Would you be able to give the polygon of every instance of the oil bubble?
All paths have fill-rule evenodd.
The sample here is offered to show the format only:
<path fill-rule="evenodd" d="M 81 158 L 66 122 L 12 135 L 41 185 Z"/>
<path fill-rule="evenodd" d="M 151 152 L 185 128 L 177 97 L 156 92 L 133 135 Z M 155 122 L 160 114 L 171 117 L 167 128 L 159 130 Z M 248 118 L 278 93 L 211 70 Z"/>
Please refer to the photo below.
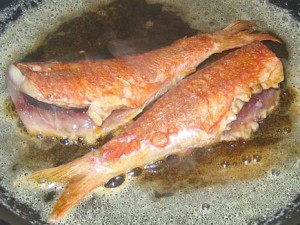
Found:
<path fill-rule="evenodd" d="M 285 133 L 291 133 L 291 128 L 290 127 L 286 127 L 283 129 Z"/>
<path fill-rule="evenodd" d="M 248 165 L 251 161 L 251 156 L 247 155 L 244 155 L 242 158 L 242 162 L 246 165 Z"/>
<path fill-rule="evenodd" d="M 281 172 L 279 169 L 274 168 L 274 169 L 271 170 L 271 174 L 274 176 L 279 176 Z"/>
<path fill-rule="evenodd" d="M 253 162 L 256 163 L 260 162 L 262 158 L 259 154 L 254 154 L 253 157 Z"/>
<path fill-rule="evenodd" d="M 105 185 L 104 183 L 104 187 L 109 188 L 115 188 L 121 185 L 125 180 L 125 175 L 124 174 L 111 178 Z"/>
<path fill-rule="evenodd" d="M 209 210 L 210 208 L 210 204 L 206 203 L 203 203 L 201 207 L 203 211 L 204 210 Z"/>
<path fill-rule="evenodd" d="M 70 143 L 70 142 L 68 138 L 63 138 L 65 139 L 61 139 L 60 142 L 61 144 L 65 145 L 69 145 Z"/>
<path fill-rule="evenodd" d="M 94 146 L 90 146 L 88 147 L 90 151 L 96 150 L 94 149 L 97 147 Z"/>
<path fill-rule="evenodd" d="M 78 139 L 78 143 L 83 143 L 84 142 L 84 138 L 83 137 L 79 137 Z"/>
<path fill-rule="evenodd" d="M 128 171 L 128 176 L 133 177 L 139 176 L 142 172 L 143 170 L 141 168 L 137 167 L 133 169 L 129 172 Z"/>
<path fill-rule="evenodd" d="M 156 173 L 164 168 L 165 164 L 165 161 L 164 160 L 160 160 L 149 164 L 144 167 L 145 170 L 150 173 Z"/>
<path fill-rule="evenodd" d="M 222 168 L 228 168 L 230 165 L 229 161 L 225 160 L 226 161 L 222 161 L 220 164 Z"/>
<path fill-rule="evenodd" d="M 278 128 L 277 131 L 278 134 L 281 134 L 282 133 L 282 129 L 280 128 Z"/>

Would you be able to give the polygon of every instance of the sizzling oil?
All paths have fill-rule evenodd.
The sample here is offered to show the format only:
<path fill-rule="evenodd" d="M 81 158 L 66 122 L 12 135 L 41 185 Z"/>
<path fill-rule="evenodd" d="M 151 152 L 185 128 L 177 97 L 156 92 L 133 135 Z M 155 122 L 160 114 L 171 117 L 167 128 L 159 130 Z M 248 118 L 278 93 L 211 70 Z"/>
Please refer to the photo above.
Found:
<path fill-rule="evenodd" d="M 297 108 L 293 102 L 297 100 L 296 90 L 299 85 L 290 81 L 298 72 L 285 60 L 289 59 L 285 46 L 279 45 L 271 46 L 278 56 L 282 57 L 287 69 L 288 84 L 284 88 L 279 109 L 262 123 L 259 130 L 251 141 L 240 141 L 220 144 L 207 149 L 194 149 L 189 156 L 181 156 L 179 162 L 174 165 L 165 164 L 164 168 L 156 173 L 143 172 L 139 178 L 128 178 L 122 188 L 113 191 L 101 189 L 83 202 L 70 216 L 72 222 L 79 224 L 90 221 L 91 215 L 101 217 L 101 221 L 107 222 L 118 221 L 118 217 L 130 222 L 137 221 L 150 224 L 165 221 L 169 223 L 192 222 L 199 220 L 203 223 L 210 221 L 214 217 L 218 224 L 233 221 L 252 221 L 263 215 L 269 215 L 264 202 L 255 202 L 255 198 L 265 199 L 270 197 L 273 205 L 283 205 L 275 201 L 285 202 L 285 193 L 293 193 L 289 188 L 295 187 L 296 179 L 290 179 L 294 184 L 287 186 L 280 196 L 266 196 L 270 193 L 278 193 L 277 186 L 282 187 L 277 182 L 288 179 L 291 172 L 283 169 L 292 165 L 298 166 L 295 162 L 299 156 L 299 150 L 294 147 L 300 145 L 299 140 L 294 138 L 297 127 L 293 126 L 298 113 Z M 195 1 L 187 2 L 173 1 L 174 9 L 167 4 L 162 8 L 160 4 L 148 5 L 141 1 L 119 1 L 106 6 L 91 10 L 74 19 L 69 20 L 50 34 L 24 58 L 24 61 L 71 60 L 97 59 L 148 51 L 168 44 L 181 37 L 196 34 L 197 30 L 210 31 L 226 25 L 233 20 L 230 15 L 235 15 L 236 19 L 240 19 L 243 12 L 236 9 L 232 10 L 225 5 L 222 19 L 215 19 L 210 10 L 221 12 L 222 4 L 211 7 L 209 1 L 200 5 Z M 10 164 L 10 170 L 17 176 L 27 171 L 31 172 L 40 169 L 58 165 L 71 160 L 90 151 L 89 146 L 77 145 L 69 145 L 59 140 L 44 137 L 40 140 L 35 137 L 29 137 L 24 131 L 12 136 L 24 143 L 15 147 L 26 146 L 16 151 L 16 155 L 10 158 L 16 159 Z M 47 191 L 37 191 L 33 197 L 26 192 L 20 197 L 17 191 L 11 191 L 18 197 L 20 202 L 34 201 L 29 205 L 39 211 L 41 204 L 44 208 L 40 212 L 44 218 L 52 206 L 59 191 L 51 188 Z M 6 102 L 6 116 L 16 118 L 11 103 Z M 293 43 L 289 39 L 292 35 L 287 37 L 283 31 L 279 36 L 283 35 L 289 43 L 289 53 L 296 54 L 290 47 Z M 273 184 L 269 192 L 265 192 L 264 185 L 269 182 Z M 154 215 L 144 212 L 143 208 L 149 206 Z M 235 199 L 244 203 L 241 209 Z M 130 216 L 125 218 L 126 209 L 130 211 Z M 111 193 L 119 193 L 113 198 L 109 198 Z M 188 22 L 194 29 L 190 28 L 181 18 Z M 179 206 L 171 209 L 172 213 L 168 207 L 174 205 Z M 226 199 L 230 199 L 230 205 L 226 205 Z M 9 57 L 16 57 L 14 51 Z M 168 8 L 178 13 L 168 12 Z M 258 13 L 257 18 L 265 18 Z M 222 56 L 217 54 L 212 60 Z M 227 215 L 231 209 L 234 214 Z M 197 9 L 202 8 L 194 13 L 192 9 Z M 276 30 L 272 24 L 273 30 L 276 34 Z M 286 140 L 295 141 L 292 144 Z M 261 177 L 265 181 L 260 183 Z M 2 175 L 4 180 L 8 178 Z M 275 17 L 282 14 L 277 13 Z M 261 0 L 262 5 L 266 4 Z M 288 176 L 282 179 L 284 175 Z"/>

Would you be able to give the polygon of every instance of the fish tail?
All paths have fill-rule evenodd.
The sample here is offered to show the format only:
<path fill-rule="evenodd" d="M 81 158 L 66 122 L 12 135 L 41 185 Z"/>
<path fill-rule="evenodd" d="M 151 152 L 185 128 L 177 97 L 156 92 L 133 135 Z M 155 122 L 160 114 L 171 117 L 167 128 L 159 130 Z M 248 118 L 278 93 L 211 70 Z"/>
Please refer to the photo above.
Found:
<path fill-rule="evenodd" d="M 263 41 L 268 40 L 277 42 L 281 43 L 281 41 L 275 37 L 269 34 L 261 32 L 253 32 L 257 29 L 256 28 L 257 21 L 249 20 L 237 20 L 222 30 L 214 34 L 219 38 L 220 42 L 219 51 L 217 52 L 220 52 L 234 48 L 241 47 L 250 43 L 254 41 Z"/>
<path fill-rule="evenodd" d="M 45 184 L 56 184 L 56 183 L 64 185 L 64 189 L 57 201 L 48 219 L 48 223 L 52 224 L 57 223 L 63 219 L 72 208 L 76 205 L 86 196 L 99 186 L 105 182 L 98 175 L 97 177 L 97 173 L 86 165 L 86 161 L 84 157 L 82 157 L 72 162 L 60 166 L 39 171 L 18 180 L 14 183 L 28 183 L 32 181 Z"/>

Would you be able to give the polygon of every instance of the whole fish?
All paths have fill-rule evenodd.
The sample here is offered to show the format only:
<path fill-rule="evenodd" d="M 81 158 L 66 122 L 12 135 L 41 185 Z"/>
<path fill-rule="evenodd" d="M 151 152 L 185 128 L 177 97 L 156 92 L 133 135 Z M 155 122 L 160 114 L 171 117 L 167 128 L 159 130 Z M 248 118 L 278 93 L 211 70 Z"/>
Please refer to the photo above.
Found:
<path fill-rule="evenodd" d="M 54 223 L 64 218 L 69 211 L 73 207 L 96 188 L 104 184 L 112 178 L 130 171 L 135 168 L 160 160 L 172 154 L 183 153 L 194 147 L 205 147 L 225 140 L 235 140 L 241 138 L 250 138 L 251 133 L 258 128 L 258 121 L 264 118 L 278 105 L 279 97 L 279 83 L 284 79 L 282 63 L 265 45 L 259 42 L 255 42 L 231 53 L 207 67 L 188 77 L 158 100 L 153 106 L 134 122 L 121 134 L 105 144 L 101 148 L 91 152 L 67 164 L 37 172 L 21 179 L 20 182 L 35 181 L 46 184 L 63 184 L 65 188 L 54 207 L 48 222 Z"/>
<path fill-rule="evenodd" d="M 7 85 L 18 113 L 29 133 L 60 137 L 75 140 L 81 137 L 90 143 L 120 126 L 126 124 L 141 112 L 145 106 L 160 96 L 186 76 L 194 72 L 199 64 L 213 54 L 248 44 L 256 40 L 271 40 L 276 41 L 277 39 L 265 33 L 253 33 L 255 21 L 238 20 L 222 30 L 212 34 L 200 34 L 179 40 L 169 46 L 140 55 L 135 55 L 105 60 L 72 62 L 14 63 L 8 68 Z"/>

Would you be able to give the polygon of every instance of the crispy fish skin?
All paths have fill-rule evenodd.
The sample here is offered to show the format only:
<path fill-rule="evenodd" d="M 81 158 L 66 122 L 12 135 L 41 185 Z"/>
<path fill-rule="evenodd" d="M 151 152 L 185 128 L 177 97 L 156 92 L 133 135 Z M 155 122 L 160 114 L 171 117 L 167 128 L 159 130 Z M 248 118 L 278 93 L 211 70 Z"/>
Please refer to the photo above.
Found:
<path fill-rule="evenodd" d="M 121 109 L 123 113 L 118 123 L 114 124 L 108 122 L 107 129 L 110 130 L 129 121 L 142 111 L 145 106 L 160 96 L 186 76 L 194 72 L 199 64 L 213 54 L 221 52 L 228 49 L 237 48 L 256 40 L 269 40 L 278 41 L 277 39 L 267 34 L 261 33 L 252 33 L 255 25 L 255 21 L 249 21 L 239 20 L 220 31 L 213 34 L 199 34 L 192 37 L 180 39 L 169 46 L 143 54 L 98 61 L 64 62 L 30 63 L 20 63 L 12 64 L 9 70 L 16 72 L 9 74 L 16 83 L 20 91 L 42 102 L 66 108 L 88 108 L 87 114 L 97 126 L 101 126 L 106 119 L 116 110 Z M 104 133 L 108 133 L 106 129 Z"/>
<path fill-rule="evenodd" d="M 183 153 L 188 149 L 195 147 L 204 147 L 226 139 L 231 125 L 237 121 L 238 114 L 246 103 L 250 101 L 252 95 L 256 96 L 262 93 L 265 97 L 265 101 L 270 101 L 264 92 L 273 92 L 273 103 L 268 103 L 267 110 L 275 107 L 278 102 L 279 83 L 284 80 L 282 63 L 266 46 L 258 41 L 231 53 L 207 67 L 197 72 L 184 80 L 161 98 L 126 130 L 122 134 L 108 142 L 99 149 L 92 152 L 67 164 L 37 172 L 21 179 L 21 182 L 35 181 L 40 182 L 59 183 L 66 186 L 55 205 L 49 219 L 49 223 L 55 223 L 63 219 L 69 211 L 73 207 L 92 191 L 113 177 L 162 158 L 170 154 Z M 242 131 L 234 128 L 234 138 L 245 137 Z"/>

